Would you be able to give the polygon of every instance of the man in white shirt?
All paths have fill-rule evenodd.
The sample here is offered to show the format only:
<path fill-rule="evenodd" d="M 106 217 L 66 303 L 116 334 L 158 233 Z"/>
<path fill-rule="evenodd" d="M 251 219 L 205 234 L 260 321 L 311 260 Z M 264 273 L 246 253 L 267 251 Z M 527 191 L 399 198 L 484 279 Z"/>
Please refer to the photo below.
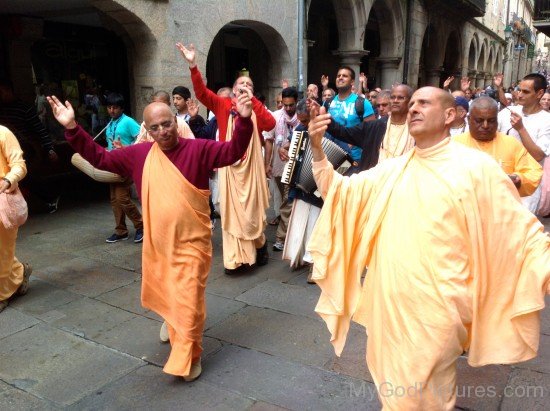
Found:
<path fill-rule="evenodd" d="M 533 158 L 543 165 L 545 160 L 550 154 L 550 113 L 544 111 L 540 105 L 540 100 L 544 94 L 548 85 L 545 77 L 537 73 L 533 73 L 524 77 L 519 86 L 518 101 L 519 105 L 507 107 L 500 112 L 498 116 L 498 131 L 513 136 L 519 140 Z M 542 183 L 532 196 L 522 198 L 523 203 L 531 212 L 536 213 L 541 195 Z"/>

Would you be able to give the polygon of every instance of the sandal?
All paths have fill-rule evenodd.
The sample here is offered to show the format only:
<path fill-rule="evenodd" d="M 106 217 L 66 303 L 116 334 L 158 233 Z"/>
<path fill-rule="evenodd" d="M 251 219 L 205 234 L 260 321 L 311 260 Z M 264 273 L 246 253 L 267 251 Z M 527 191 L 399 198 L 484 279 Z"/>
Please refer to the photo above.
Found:
<path fill-rule="evenodd" d="M 279 224 L 280 220 L 280 216 L 275 217 L 273 220 L 272 220 L 267 223 L 270 225 L 275 226 Z"/>
<path fill-rule="evenodd" d="M 24 266 L 23 281 L 15 293 L 16 296 L 21 296 L 25 295 L 28 291 L 29 287 L 29 282 L 30 274 L 31 276 L 33 270 L 32 266 L 28 263 L 25 263 Z"/>

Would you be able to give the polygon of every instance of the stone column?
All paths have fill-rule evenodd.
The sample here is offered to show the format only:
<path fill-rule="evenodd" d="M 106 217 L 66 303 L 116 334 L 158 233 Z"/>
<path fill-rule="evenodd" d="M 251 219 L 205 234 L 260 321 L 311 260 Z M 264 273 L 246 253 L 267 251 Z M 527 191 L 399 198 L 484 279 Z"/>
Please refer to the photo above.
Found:
<path fill-rule="evenodd" d="M 402 77 L 399 72 L 399 66 L 401 61 L 401 57 L 377 57 L 377 63 L 380 68 L 381 76 L 379 84 L 382 89 L 387 89 L 391 88 L 392 84 L 402 81 Z"/>
<path fill-rule="evenodd" d="M 482 88 L 484 88 L 484 83 L 485 73 L 483 72 L 478 72 L 478 73 L 475 78 L 475 87 Z"/>
<path fill-rule="evenodd" d="M 433 68 L 425 70 L 426 76 L 426 86 L 430 86 L 439 87 L 441 78 L 441 69 L 439 68 Z"/>
<path fill-rule="evenodd" d="M 355 87 L 358 91 L 361 58 L 369 54 L 369 51 L 363 50 L 337 50 L 332 53 L 340 58 L 340 65 L 344 66 L 348 66 L 352 68 L 355 72 Z"/>
<path fill-rule="evenodd" d="M 490 73 L 486 73 L 484 81 L 484 88 L 485 88 L 492 85 L 492 78 L 493 78 L 491 74 Z"/>

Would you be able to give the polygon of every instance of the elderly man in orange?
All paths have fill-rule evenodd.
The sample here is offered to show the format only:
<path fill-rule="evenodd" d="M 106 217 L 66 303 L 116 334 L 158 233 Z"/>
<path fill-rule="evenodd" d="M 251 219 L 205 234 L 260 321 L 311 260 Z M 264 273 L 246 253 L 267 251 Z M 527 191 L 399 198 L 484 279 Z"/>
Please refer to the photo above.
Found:
<path fill-rule="evenodd" d="M 470 106 L 468 119 L 469 125 L 469 131 L 463 134 L 455 135 L 452 139 L 471 148 L 482 151 L 494 158 L 518 189 L 520 196 L 528 196 L 534 193 L 542 179 L 542 166 L 532 157 L 521 143 L 513 137 L 497 131 L 498 125 L 498 106 L 495 100 L 489 97 L 482 96 L 474 100 Z"/>
<path fill-rule="evenodd" d="M 48 99 L 55 117 L 66 128 L 65 136 L 71 147 L 97 168 L 133 178 L 142 202 L 143 210 L 144 233 L 142 263 L 142 305 L 163 317 L 168 325 L 171 352 L 163 371 L 167 373 L 183 377 L 186 381 L 194 381 L 201 373 L 202 335 L 206 316 L 205 299 L 205 289 L 212 258 L 211 229 L 208 182 L 209 173 L 212 169 L 229 165 L 240 159 L 247 149 L 253 132 L 251 91 L 243 88 L 236 103 L 236 111 L 232 116 L 235 126 L 226 143 L 200 139 L 186 139 L 178 136 L 174 115 L 166 104 L 157 102 L 149 104 L 145 109 L 143 115 L 147 131 L 155 140 L 108 151 L 94 143 L 92 139 L 75 121 L 73 108 L 67 101 L 64 106 L 54 95 Z"/>
<path fill-rule="evenodd" d="M 522 206 L 517 189 L 495 161 L 486 155 L 449 140 L 449 128 L 456 115 L 455 101 L 449 93 L 435 87 L 425 87 L 416 91 L 410 100 L 408 119 L 410 133 L 415 139 L 416 147 L 404 155 L 384 162 L 349 178 L 337 174 L 322 152 L 321 140 L 331 118 L 323 113 L 309 122 L 309 133 L 312 150 L 314 176 L 325 202 L 308 246 L 314 262 L 313 278 L 322 290 L 316 310 L 328 325 L 336 353 L 341 354 L 351 319 L 365 326 L 367 331 L 367 362 L 384 408 L 388 410 L 453 410 L 456 399 L 456 367 L 458 356 L 469 350 L 468 363 L 472 366 L 512 363 L 529 360 L 537 355 L 540 332 L 540 311 L 545 307 L 544 298 L 550 287 L 550 239 L 535 216 Z M 362 284 L 361 278 L 366 266 L 368 270 Z"/>
<path fill-rule="evenodd" d="M 14 228 L 6 229 L 0 221 L 0 312 L 2 312 L 8 305 L 10 299 L 16 296 L 27 294 L 29 278 L 33 268 L 28 264 L 23 264 L 16 259 L 15 254 L 15 248 L 18 228 Z M 23 153 L 17 140 L 13 133 L 5 127 L 0 126 L 0 195 L 11 195 L 16 189 L 20 180 L 25 176 L 27 171 L 25 162 L 23 158 Z"/>

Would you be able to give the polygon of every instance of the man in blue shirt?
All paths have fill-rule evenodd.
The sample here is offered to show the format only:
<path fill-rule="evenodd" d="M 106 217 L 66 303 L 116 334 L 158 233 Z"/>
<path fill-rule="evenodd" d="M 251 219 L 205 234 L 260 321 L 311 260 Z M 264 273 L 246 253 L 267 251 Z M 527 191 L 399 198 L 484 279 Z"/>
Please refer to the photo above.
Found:
<path fill-rule="evenodd" d="M 352 88 L 355 78 L 355 72 L 351 67 L 343 66 L 337 71 L 336 86 L 338 93 L 330 103 L 328 111 L 334 121 L 339 124 L 345 127 L 353 127 L 363 122 L 372 121 L 376 119 L 372 106 L 368 100 L 363 98 L 352 92 Z M 354 166 L 359 164 L 361 157 L 362 151 L 359 147 L 353 146 L 337 141 L 349 153 L 354 162 Z M 359 98 L 363 100 L 362 111 L 358 113 L 356 100 Z"/>
<path fill-rule="evenodd" d="M 126 224 L 126 215 L 131 220 L 135 228 L 135 232 L 134 243 L 140 243 L 143 239 L 143 224 L 142 217 L 138 209 L 131 199 L 131 186 L 133 182 L 130 178 L 122 182 L 110 184 L 110 199 L 116 223 L 115 232 L 105 242 L 112 243 L 128 239 L 128 230 Z M 106 137 L 109 151 L 133 144 L 140 131 L 140 125 L 133 119 L 123 113 L 124 99 L 122 95 L 118 93 L 110 93 L 106 98 L 106 104 L 108 113 L 111 119 L 106 128 Z"/>

